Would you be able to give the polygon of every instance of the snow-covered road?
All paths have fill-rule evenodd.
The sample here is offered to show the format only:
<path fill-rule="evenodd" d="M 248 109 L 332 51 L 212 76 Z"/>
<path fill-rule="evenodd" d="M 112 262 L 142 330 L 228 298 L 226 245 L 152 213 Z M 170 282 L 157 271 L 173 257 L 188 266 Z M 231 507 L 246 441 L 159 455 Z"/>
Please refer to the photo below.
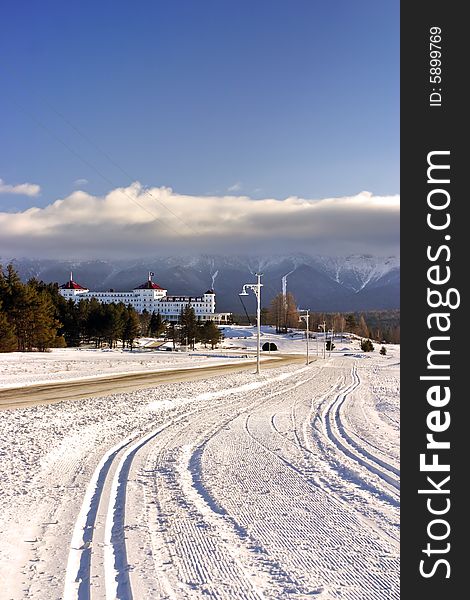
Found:
<path fill-rule="evenodd" d="M 67 599 L 243 598 L 306 598 L 360 600 L 398 599 L 399 482 L 398 451 L 398 349 L 393 356 L 334 356 L 306 367 L 290 366 L 263 372 L 258 380 L 250 373 L 237 373 L 201 381 L 177 384 L 105 398 L 14 410 L 0 414 L 3 441 L 0 480 L 2 486 L 0 571 L 6 598 Z"/>

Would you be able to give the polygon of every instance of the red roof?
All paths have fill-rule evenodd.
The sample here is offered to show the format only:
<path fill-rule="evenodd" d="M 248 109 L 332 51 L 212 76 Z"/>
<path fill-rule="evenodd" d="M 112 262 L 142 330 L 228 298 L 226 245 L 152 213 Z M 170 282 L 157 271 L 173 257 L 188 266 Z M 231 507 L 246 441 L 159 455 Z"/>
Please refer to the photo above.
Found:
<path fill-rule="evenodd" d="M 85 288 L 72 280 L 70 280 L 66 283 L 60 286 L 60 289 L 74 289 L 85 290 L 88 288 Z"/>
<path fill-rule="evenodd" d="M 133 289 L 157 289 L 162 290 L 165 288 L 163 288 L 157 284 L 149 280 L 143 284 Z"/>

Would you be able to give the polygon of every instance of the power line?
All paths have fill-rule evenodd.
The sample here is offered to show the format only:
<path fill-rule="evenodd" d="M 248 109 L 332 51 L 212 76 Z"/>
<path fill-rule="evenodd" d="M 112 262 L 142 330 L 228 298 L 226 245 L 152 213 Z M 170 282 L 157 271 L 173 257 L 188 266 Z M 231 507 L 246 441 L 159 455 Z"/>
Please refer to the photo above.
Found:
<path fill-rule="evenodd" d="M 100 153 L 114 166 L 119 170 L 130 180 L 134 181 L 137 178 L 134 178 L 105 151 L 86 134 L 80 130 L 66 117 L 61 113 L 42 96 L 41 95 L 42 100 L 49 108 L 53 112 L 58 116 L 72 129 Z M 189 224 L 177 214 L 173 211 L 163 202 L 148 190 L 144 190 L 145 193 L 151 197 L 165 209 L 187 227 L 194 233 L 198 234 L 198 232 Z"/>
<path fill-rule="evenodd" d="M 38 94 L 43 103 L 89 144 L 104 156 L 108 161 L 125 175 L 129 180 L 134 181 L 136 180 L 105 151 L 88 136 L 84 133 L 50 103 L 42 94 Z M 80 160 L 99 175 L 105 181 L 113 187 L 118 187 L 117 184 L 101 173 L 95 166 L 85 159 L 31 113 L 17 100 L 15 100 L 18 107 L 30 118 Z M 143 192 L 150 197 L 177 219 L 195 234 L 199 236 L 199 232 L 176 213 L 169 208 L 165 203 L 155 196 L 148 190 L 144 188 Z M 153 213 L 130 196 L 124 193 L 129 199 L 149 214 L 155 219 L 165 224 L 162 219 Z M 182 233 L 176 230 L 169 225 L 166 225 L 180 236 L 184 237 Z"/>
<path fill-rule="evenodd" d="M 91 169 L 99 175 L 102 179 L 115 188 L 119 186 L 105 175 L 91 163 L 77 152 L 65 142 L 54 132 L 45 125 L 34 115 L 25 109 L 22 104 L 16 101 L 16 106 L 38 125 L 76 157 Z M 164 221 L 130 195 L 123 191 L 124 195 L 135 204 L 150 215 L 154 220 L 158 221 L 178 235 L 184 238 L 183 234 Z"/>

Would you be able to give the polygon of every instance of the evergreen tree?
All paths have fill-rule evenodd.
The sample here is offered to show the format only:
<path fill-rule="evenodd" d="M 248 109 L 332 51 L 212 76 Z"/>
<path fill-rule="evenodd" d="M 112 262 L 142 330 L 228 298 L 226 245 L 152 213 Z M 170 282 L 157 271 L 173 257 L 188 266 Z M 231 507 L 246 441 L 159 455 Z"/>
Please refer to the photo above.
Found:
<path fill-rule="evenodd" d="M 381 355 L 385 356 L 387 354 L 387 350 L 385 346 L 382 346 L 380 352 Z"/>
<path fill-rule="evenodd" d="M 140 331 L 141 336 L 145 336 L 149 335 L 149 329 L 150 321 L 151 317 L 150 314 L 146 308 L 144 308 L 142 312 L 142 313 L 139 314 L 139 318 L 141 329 L 141 333 Z"/>
<path fill-rule="evenodd" d="M 180 339 L 182 344 L 188 345 L 194 349 L 194 340 L 198 334 L 198 325 L 196 315 L 193 307 L 189 303 L 186 306 L 182 308 L 180 318 Z"/>
<path fill-rule="evenodd" d="M 370 339 L 363 339 L 360 346 L 362 351 L 365 352 L 369 352 L 374 351 L 374 347 Z"/>
<path fill-rule="evenodd" d="M 151 337 L 158 337 L 165 331 L 165 326 L 160 312 L 155 313 L 154 310 L 150 318 L 150 322 L 148 328 L 148 335 Z"/>
<path fill-rule="evenodd" d="M 50 348 L 58 345 L 63 346 L 63 340 L 57 334 L 60 324 L 55 317 L 54 305 L 50 296 L 46 291 L 38 291 L 33 288 L 31 291 L 31 300 L 30 313 L 32 317 L 31 324 L 30 337 L 28 349 L 36 349 L 43 352 Z"/>
<path fill-rule="evenodd" d="M 213 350 L 223 338 L 222 332 L 218 327 L 213 321 L 209 320 L 204 323 L 201 329 L 200 338 L 203 343 L 206 344 L 210 343 Z"/>
<path fill-rule="evenodd" d="M 0 352 L 11 352 L 17 350 L 17 341 L 14 329 L 8 319 L 6 312 L 3 311 L 1 301 L 0 302 Z"/>
<path fill-rule="evenodd" d="M 97 348 L 101 347 L 103 337 L 102 306 L 96 298 L 91 298 L 89 301 L 85 326 L 86 337 L 95 343 L 95 347 Z"/>
<path fill-rule="evenodd" d="M 90 309 L 90 300 L 86 299 L 81 299 L 76 305 L 76 317 L 78 322 L 78 326 L 80 334 L 80 341 L 84 340 L 89 341 L 88 333 L 87 328 L 87 323 L 89 315 Z"/>
<path fill-rule="evenodd" d="M 124 316 L 123 335 L 123 339 L 128 345 L 132 352 L 135 340 L 135 339 L 139 337 L 141 332 L 141 326 L 139 316 L 133 307 L 130 304 L 125 311 Z"/>
<path fill-rule="evenodd" d="M 60 332 L 63 335 L 68 347 L 79 347 L 82 335 L 82 325 L 79 310 L 79 306 L 75 303 L 73 299 L 69 299 L 63 304 L 59 305 L 59 319 L 62 325 Z"/>
<path fill-rule="evenodd" d="M 357 322 L 354 314 L 350 313 L 352 314 L 347 315 L 346 318 L 346 330 L 351 333 L 356 333 L 357 326 Z"/>
<path fill-rule="evenodd" d="M 178 332 L 177 330 L 174 322 L 170 322 L 170 323 L 166 331 L 166 336 L 165 336 L 167 340 L 172 341 L 173 350 L 175 350 L 176 346 L 176 342 L 178 337 Z"/>

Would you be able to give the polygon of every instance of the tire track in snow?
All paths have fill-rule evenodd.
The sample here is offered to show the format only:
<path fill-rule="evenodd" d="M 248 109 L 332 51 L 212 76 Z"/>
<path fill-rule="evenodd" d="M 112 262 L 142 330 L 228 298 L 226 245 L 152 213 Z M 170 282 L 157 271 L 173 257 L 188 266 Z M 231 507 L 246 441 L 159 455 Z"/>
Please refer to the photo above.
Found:
<path fill-rule="evenodd" d="M 378 600 L 386 598 L 398 598 L 396 579 L 397 572 L 396 545 L 371 527 L 369 523 L 344 503 L 336 502 L 330 491 L 315 485 L 304 474 L 301 469 L 286 456 L 281 456 L 271 448 L 278 448 L 269 433 L 272 414 L 262 410 L 261 404 L 235 420 L 230 434 L 223 431 L 221 436 L 215 436 L 209 448 L 211 463 L 226 449 L 231 451 L 228 463 L 231 469 L 214 483 L 215 470 L 209 479 L 219 501 L 266 551 L 269 559 L 278 562 L 294 582 L 282 596 L 304 597 L 311 596 L 352 599 L 364 598 Z M 394 575 L 389 584 L 379 565 L 389 564 Z M 290 408 L 291 397 L 285 395 L 284 406 Z M 237 501 L 239 493 L 244 502 Z M 324 589 L 322 583 L 329 589 Z"/>
<path fill-rule="evenodd" d="M 112 599 L 121 598 L 132 599 L 132 593 L 128 575 L 127 557 L 124 532 L 125 524 L 125 505 L 127 480 L 132 461 L 139 450 L 174 423 L 175 419 L 146 433 L 129 436 L 113 447 L 102 457 L 94 471 L 86 490 L 80 511 L 76 520 L 70 545 L 64 584 L 63 600 L 89 600 L 93 595 Z M 92 574 L 101 573 L 105 583 L 105 595 L 98 590 L 92 590 L 91 579 Z M 98 537 L 103 544 L 94 543 Z M 187 417 L 187 413 L 175 421 Z M 102 544 L 102 556 L 99 548 Z"/>
<path fill-rule="evenodd" d="M 122 598 L 129 600 L 133 597 L 128 561 L 125 532 L 126 524 L 126 498 L 129 475 L 134 458 L 149 442 L 154 441 L 159 435 L 195 415 L 203 413 L 203 408 L 197 408 L 188 412 L 184 407 L 183 412 L 166 423 L 149 431 L 129 436 L 114 446 L 102 457 L 94 471 L 87 487 L 74 528 L 66 568 L 63 596 L 64 600 L 88 600 L 95 597 L 111 599 Z M 283 374 L 263 382 L 252 383 L 230 390 L 230 394 L 235 394 L 248 389 L 258 389 L 293 376 L 293 374 Z M 226 395 L 225 391 L 209 393 L 210 398 Z M 104 591 L 99 582 L 104 579 Z M 91 583 L 92 577 L 96 581 Z"/>
<path fill-rule="evenodd" d="M 399 472 L 395 467 L 387 462 L 380 459 L 354 441 L 351 435 L 350 436 L 341 419 L 341 409 L 345 403 L 348 397 L 361 384 L 360 379 L 357 373 L 357 369 L 354 365 L 352 372 L 353 382 L 335 396 L 332 402 L 330 402 L 323 414 L 322 419 L 323 425 L 327 436 L 332 443 L 344 454 L 369 471 L 381 478 L 386 485 L 386 489 L 394 496 L 398 496 L 400 485 L 397 476 Z M 397 500 L 392 499 L 392 503 L 397 504 Z"/>
<path fill-rule="evenodd" d="M 167 523 L 167 528 L 177 529 L 177 536 L 173 532 L 165 545 L 168 549 L 182 542 L 180 538 L 188 537 L 193 541 L 183 556 L 173 553 L 171 560 L 178 562 L 183 578 L 193 586 L 204 587 L 204 592 L 210 594 L 212 587 L 204 583 L 211 572 L 213 577 L 216 566 L 210 564 L 212 555 L 218 558 L 217 568 L 223 571 L 226 584 L 242 574 L 245 582 L 241 581 L 234 587 L 225 590 L 218 586 L 217 598 L 264 598 L 263 588 L 271 586 L 269 580 L 274 576 L 276 585 L 283 585 L 289 576 L 267 558 L 260 548 L 256 548 L 254 553 L 249 537 L 229 515 L 218 506 L 204 486 L 200 465 L 200 458 L 207 442 L 254 406 L 258 406 L 285 392 L 287 386 L 276 385 L 276 391 L 257 399 L 247 407 L 244 398 L 240 398 L 241 405 L 222 420 L 218 419 L 210 426 L 206 424 L 199 433 L 195 423 L 188 424 L 185 429 L 176 431 L 151 461 L 166 473 L 167 487 L 171 494 L 161 496 L 159 509 L 168 513 L 171 501 L 183 505 L 187 512 L 186 519 L 179 513 L 177 528 Z M 179 444 L 178 438 L 187 442 L 196 433 L 196 439 L 190 444 Z M 160 495 L 164 494 L 164 486 L 160 484 L 155 486 Z M 202 558 L 196 556 L 201 545 L 205 549 Z M 173 452 L 168 448 L 173 443 L 177 448 L 177 452 Z M 260 391 L 272 386 L 272 382 L 268 382 Z M 288 377 L 298 376 L 301 368 Z M 297 382 L 287 388 L 292 389 L 298 386 Z M 200 540 L 201 532 L 204 542 Z"/>

